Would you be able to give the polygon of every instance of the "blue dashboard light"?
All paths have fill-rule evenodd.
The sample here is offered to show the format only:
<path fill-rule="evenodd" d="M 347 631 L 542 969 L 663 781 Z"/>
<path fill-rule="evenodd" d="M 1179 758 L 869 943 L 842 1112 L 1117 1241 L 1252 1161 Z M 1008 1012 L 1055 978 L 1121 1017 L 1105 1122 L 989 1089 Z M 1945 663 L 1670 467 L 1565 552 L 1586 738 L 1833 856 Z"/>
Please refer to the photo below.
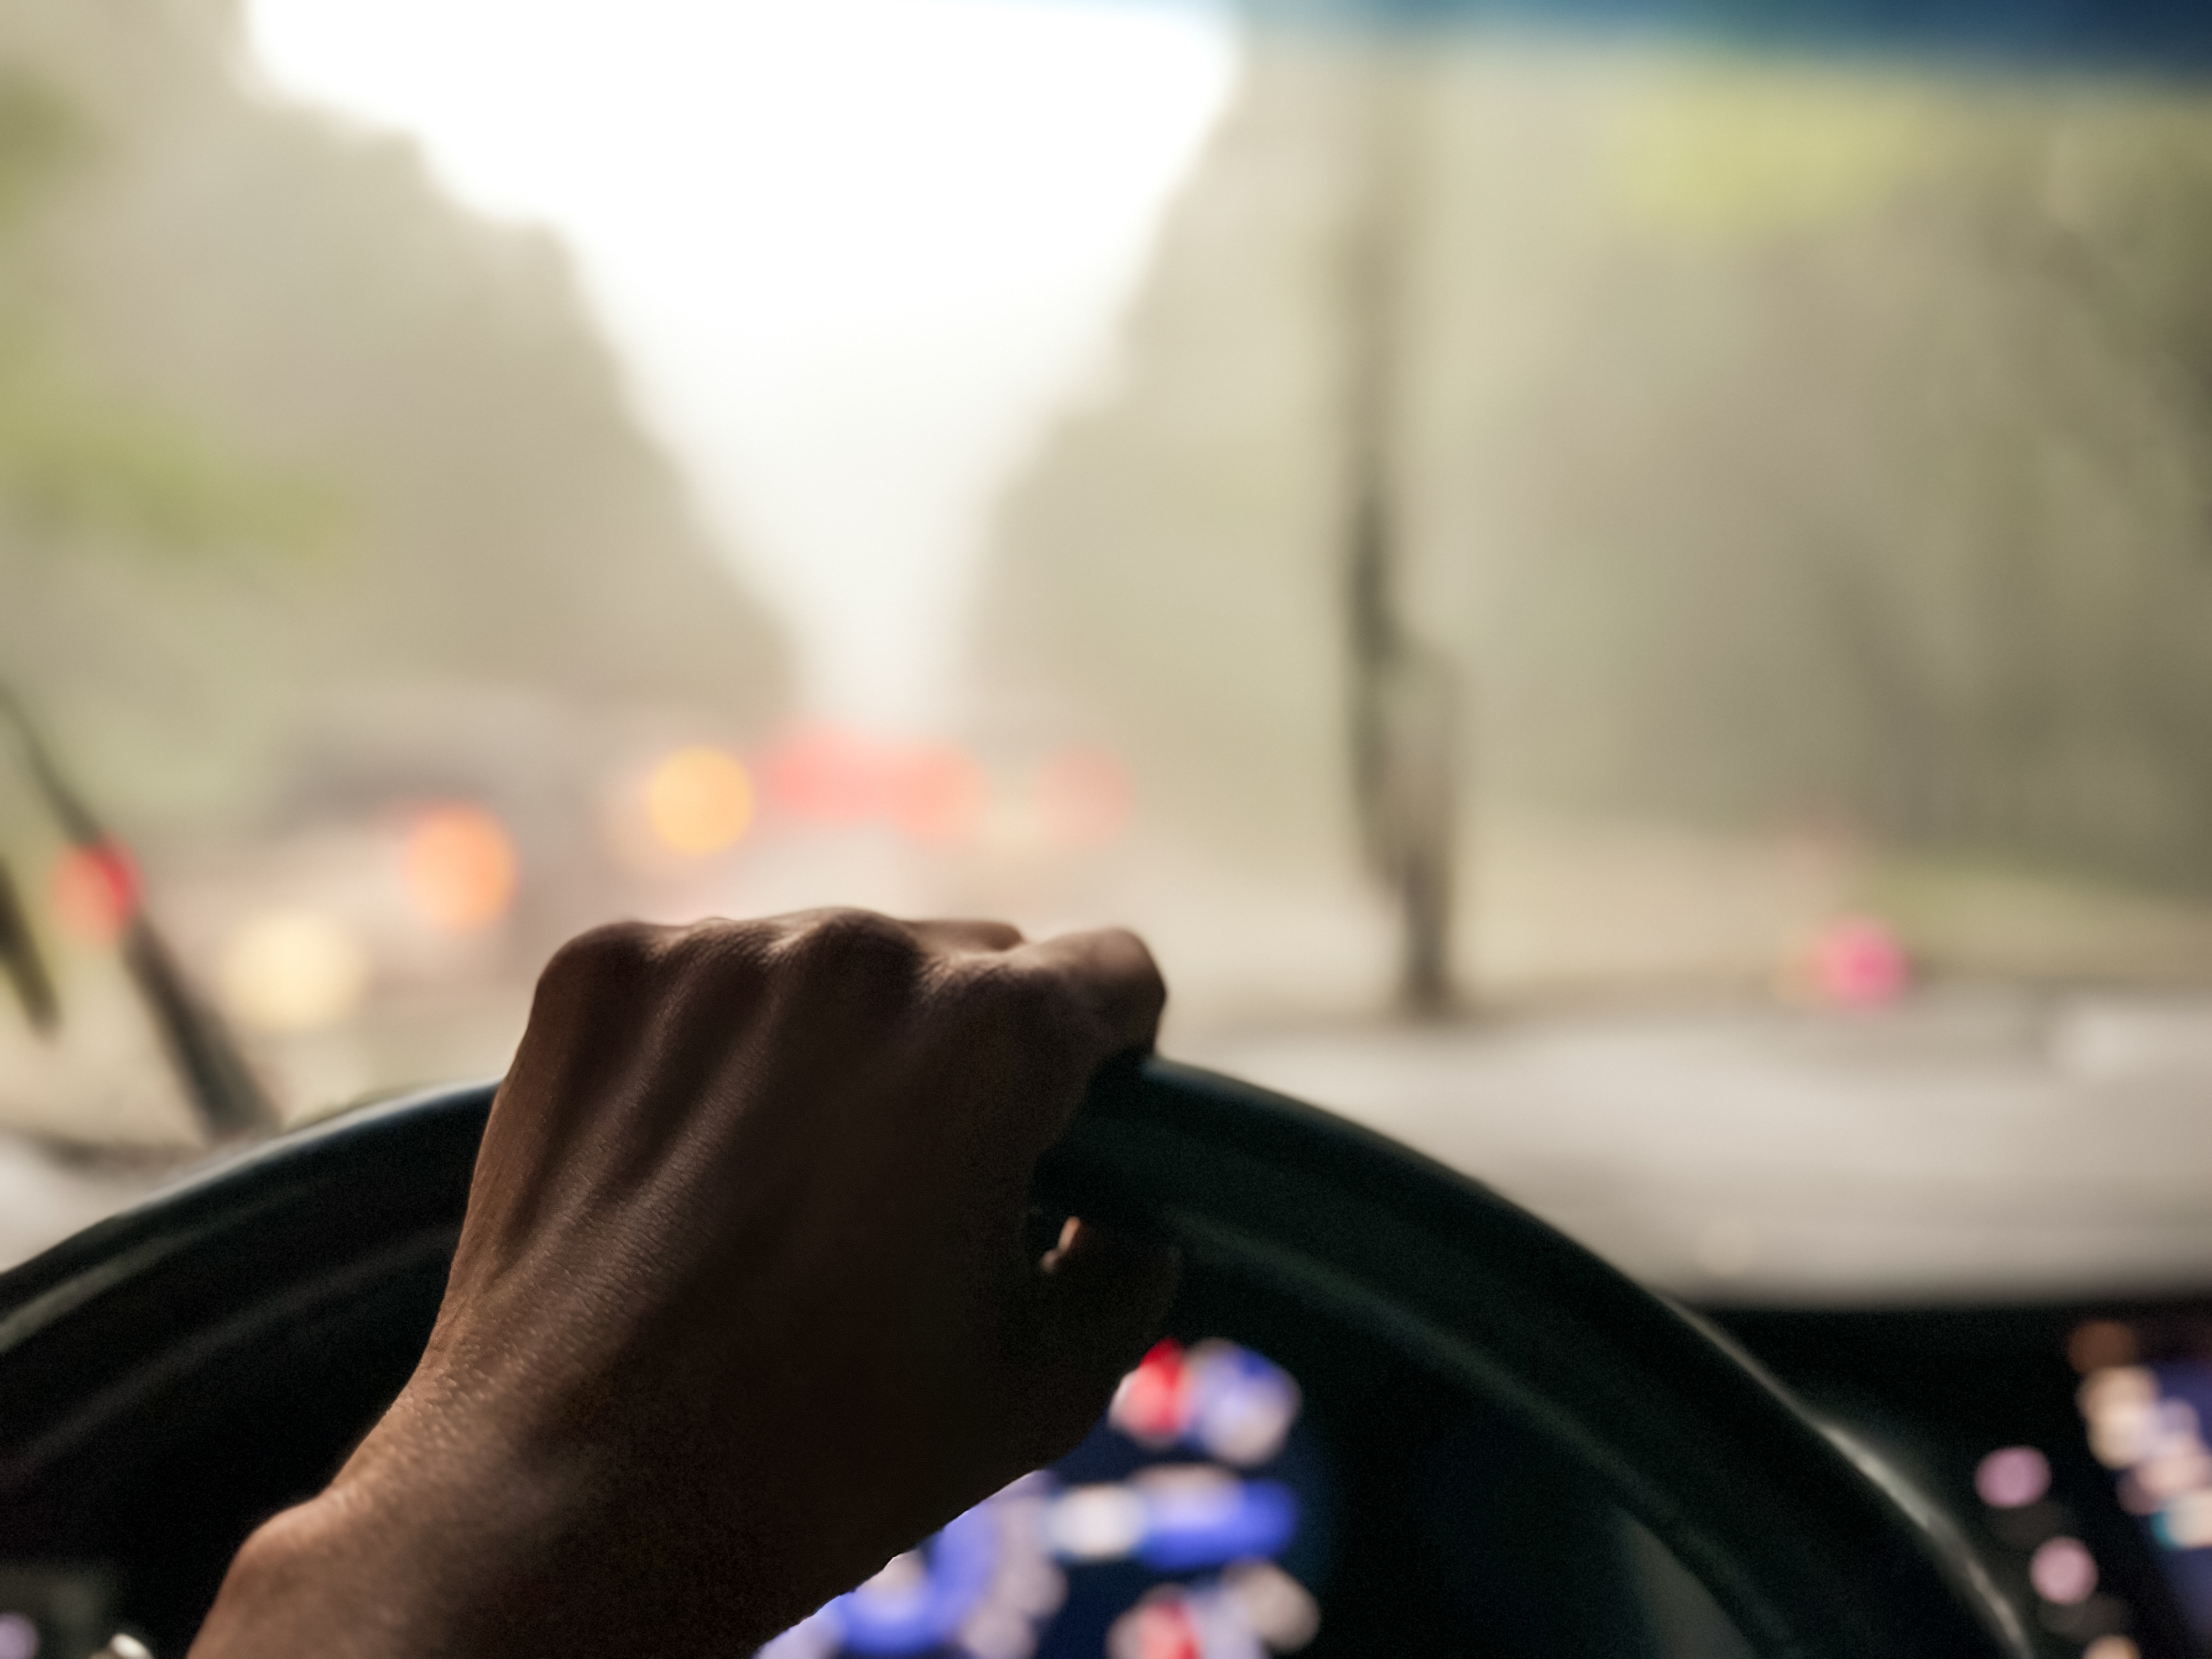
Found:
<path fill-rule="evenodd" d="M 1303 1645 L 1319 1614 L 1310 1595 L 1278 1561 L 1299 1537 L 1312 1467 L 1308 1451 L 1284 1455 L 1302 1409 L 1301 1390 L 1288 1372 L 1253 1352 L 1218 1338 L 1190 1345 L 1162 1341 L 1123 1382 L 1105 1423 L 1061 1466 L 1025 1475 L 767 1644 L 761 1659 L 1096 1659 L 1102 1632 L 1117 1631 L 1116 1659 L 1128 1659 L 1137 1638 L 1189 1659 L 1264 1659 L 1259 1631 L 1278 1652 Z"/>
<path fill-rule="evenodd" d="M 1276 1455 L 1301 1407 L 1300 1391 L 1287 1373 L 1262 1357 L 1237 1345 L 1217 1341 L 1201 1344 L 1192 1352 L 1190 1397 L 1184 1442 L 1228 1464 L 1248 1467 L 1265 1462 Z"/>
<path fill-rule="evenodd" d="M 857 1654 L 887 1655 L 927 1653 L 945 1644 L 982 1599 L 993 1579 L 999 1553 L 994 1519 L 980 1507 L 958 1516 L 919 1551 L 895 1563 L 866 1585 L 834 1601 L 825 1611 L 836 1621 L 844 1648 Z"/>
<path fill-rule="evenodd" d="M 1117 1390 L 1108 1416 L 1113 1427 L 1150 1450 L 1179 1444 L 1229 1464 L 1249 1468 L 1267 1462 L 1279 1452 L 1302 1407 L 1300 1389 L 1287 1372 L 1248 1348 L 1220 1340 L 1203 1341 L 1187 1350 L 1171 1340 L 1157 1344 Z"/>
<path fill-rule="evenodd" d="M 1220 1565 L 1245 1558 L 1273 1558 L 1287 1547 L 1297 1529 L 1297 1505 L 1291 1489 L 1275 1481 L 1226 1480 L 1178 1485 L 1156 1480 L 1143 1481 L 1147 1524 L 1136 1559 L 1155 1572 L 1175 1573 Z"/>

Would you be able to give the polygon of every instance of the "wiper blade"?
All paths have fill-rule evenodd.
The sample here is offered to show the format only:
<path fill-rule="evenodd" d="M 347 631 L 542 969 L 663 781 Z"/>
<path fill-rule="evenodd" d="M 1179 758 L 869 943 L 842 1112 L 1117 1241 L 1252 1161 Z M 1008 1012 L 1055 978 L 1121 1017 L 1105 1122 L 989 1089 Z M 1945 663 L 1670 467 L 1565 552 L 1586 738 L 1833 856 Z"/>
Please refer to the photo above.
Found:
<path fill-rule="evenodd" d="M 33 1028 L 45 1036 L 59 1028 L 60 1005 L 12 874 L 4 862 L 0 862 L 0 971 L 5 971 Z"/>
<path fill-rule="evenodd" d="M 216 1139 L 266 1133 L 276 1127 L 278 1115 L 216 1011 L 194 990 L 147 913 L 138 883 L 116 883 L 122 908 L 119 944 L 125 964 L 152 1018 L 169 1061 L 204 1130 Z M 17 695 L 0 685 L 0 712 L 14 726 L 35 786 L 73 848 L 112 867 L 124 867 L 118 845 L 64 776 Z"/>

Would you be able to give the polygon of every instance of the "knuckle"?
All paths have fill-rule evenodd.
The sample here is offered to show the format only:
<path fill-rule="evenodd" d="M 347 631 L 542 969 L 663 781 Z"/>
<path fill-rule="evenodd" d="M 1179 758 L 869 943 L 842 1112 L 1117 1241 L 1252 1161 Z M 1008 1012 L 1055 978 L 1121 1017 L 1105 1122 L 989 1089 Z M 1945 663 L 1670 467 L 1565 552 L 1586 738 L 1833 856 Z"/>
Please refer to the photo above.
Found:
<path fill-rule="evenodd" d="M 761 925 L 712 921 L 678 927 L 623 921 L 598 927 L 568 941 L 556 951 L 541 976 L 541 988 L 596 1000 L 630 994 L 659 994 L 704 980 L 717 980 L 742 969 L 759 954 Z"/>
<path fill-rule="evenodd" d="M 1116 927 L 1101 930 L 1101 937 L 1125 967 L 1132 981 L 1143 987 L 1147 993 L 1165 999 L 1165 982 L 1157 959 L 1147 943 L 1139 934 L 1127 928 Z"/>
<path fill-rule="evenodd" d="M 1115 934 L 1133 965 L 1132 984 L 1147 1017 L 1156 1021 L 1165 1010 L 1168 996 L 1166 979 L 1147 943 L 1134 932 L 1116 928 Z"/>
<path fill-rule="evenodd" d="M 568 940 L 554 953 L 540 976 L 541 988 L 550 990 L 570 990 L 589 994 L 635 983 L 646 974 L 658 951 L 664 930 L 638 921 L 619 921 L 597 927 Z"/>
<path fill-rule="evenodd" d="M 969 975 L 971 1008 L 1002 1034 L 1019 1045 L 1040 1044 L 1056 1048 L 1079 1033 L 1085 1009 L 1061 975 L 1035 964 L 1001 960 L 976 965 Z"/>
<path fill-rule="evenodd" d="M 1141 935 L 1127 927 L 1111 927 L 1102 930 L 1102 936 L 1156 977 L 1158 972 L 1156 960 L 1149 946 Z"/>
<path fill-rule="evenodd" d="M 720 1007 L 760 984 L 763 958 L 772 945 L 772 931 L 763 924 L 717 919 L 670 930 L 659 946 L 659 967 L 677 1004 L 687 1009 Z"/>
<path fill-rule="evenodd" d="M 890 918 L 861 909 L 837 908 L 809 913 L 792 920 L 779 953 L 787 963 L 805 975 L 870 984 L 904 983 L 917 976 L 923 957 L 922 947 L 906 927 Z"/>

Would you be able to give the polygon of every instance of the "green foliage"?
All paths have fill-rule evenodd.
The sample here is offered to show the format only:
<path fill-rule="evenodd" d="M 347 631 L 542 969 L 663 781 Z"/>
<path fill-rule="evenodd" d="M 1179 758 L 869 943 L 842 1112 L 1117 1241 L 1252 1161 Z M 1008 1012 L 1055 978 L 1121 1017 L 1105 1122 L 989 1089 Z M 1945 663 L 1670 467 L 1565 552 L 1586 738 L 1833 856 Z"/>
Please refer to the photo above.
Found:
<path fill-rule="evenodd" d="M 2122 884 L 2212 892 L 2212 97 L 2145 82 L 1911 76 L 1868 68 L 1471 46 L 1434 52 L 1391 88 L 1407 132 L 1392 482 L 1409 620 L 1464 665 L 1466 773 L 1480 810 L 1851 837 L 1916 856 L 2016 862 Z M 1117 397 L 1066 424 L 1003 514 L 982 646 L 992 672 L 1099 713 L 1148 763 L 1147 792 L 1256 845 L 1321 817 L 1339 781 L 1326 674 L 1340 647 L 1342 272 L 1361 207 L 1334 68 L 1261 50 L 1222 136 L 1165 228 L 1150 291 L 1131 312 Z"/>
<path fill-rule="evenodd" d="M 301 553 L 323 545 L 342 516 L 336 493 L 312 480 L 244 456 L 202 421 L 146 399 L 95 387 L 66 368 L 65 321 L 21 281 L 0 283 L 0 518 L 34 545 L 89 540 L 168 553 L 208 554 L 243 550 Z M 0 272 L 16 276 L 29 251 L 37 213 L 93 147 L 89 127 L 58 88 L 21 66 L 0 64 Z"/>
<path fill-rule="evenodd" d="M 239 459 L 193 422 L 161 409 L 78 391 L 52 377 L 0 371 L 0 503 L 17 526 L 41 541 L 88 536 L 170 553 L 208 553 L 245 549 L 301 552 L 322 545 L 340 516 L 335 495 L 312 480 Z"/>
<path fill-rule="evenodd" d="M 0 228 L 13 228 L 47 192 L 71 162 L 89 149 L 88 128 L 67 100 L 46 81 L 19 66 L 0 64 Z"/>

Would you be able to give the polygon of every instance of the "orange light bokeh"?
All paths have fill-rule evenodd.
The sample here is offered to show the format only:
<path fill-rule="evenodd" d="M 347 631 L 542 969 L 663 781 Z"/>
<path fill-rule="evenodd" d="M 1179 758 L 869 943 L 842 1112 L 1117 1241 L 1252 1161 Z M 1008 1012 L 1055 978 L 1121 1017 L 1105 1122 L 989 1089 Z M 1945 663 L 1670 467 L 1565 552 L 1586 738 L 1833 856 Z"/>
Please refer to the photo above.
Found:
<path fill-rule="evenodd" d="M 402 873 L 408 896 L 422 920 L 443 932 L 463 933 L 478 930 L 497 921 L 511 906 L 517 882 L 517 861 L 512 840 L 500 819 L 479 806 L 452 803 L 420 810 L 407 823 L 402 852 Z"/>
<path fill-rule="evenodd" d="M 135 865 L 125 850 L 111 841 L 96 846 L 70 848 L 58 859 L 50 875 L 49 893 L 52 906 L 66 933 L 93 943 L 109 944 L 118 937 L 137 905 L 141 884 Z"/>
<path fill-rule="evenodd" d="M 655 836 L 666 847 L 681 854 L 702 857 L 729 848 L 744 836 L 754 817 L 754 789 L 750 773 L 734 756 L 714 747 L 693 746 L 672 753 L 654 769 L 647 784 L 647 815 Z"/>

